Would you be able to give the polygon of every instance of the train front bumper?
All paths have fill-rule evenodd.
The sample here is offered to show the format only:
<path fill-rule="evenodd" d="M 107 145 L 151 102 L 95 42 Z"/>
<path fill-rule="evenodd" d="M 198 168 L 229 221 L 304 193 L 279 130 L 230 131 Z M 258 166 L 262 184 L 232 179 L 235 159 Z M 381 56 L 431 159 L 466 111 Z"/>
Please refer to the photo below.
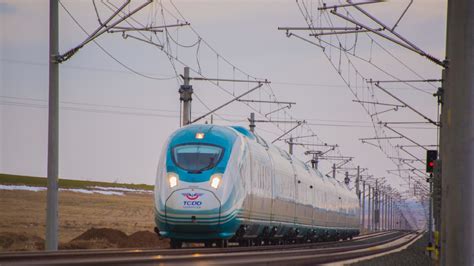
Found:
<path fill-rule="evenodd" d="M 239 223 L 236 218 L 236 212 L 222 210 L 220 201 L 211 190 L 197 189 L 181 189 L 173 191 L 166 201 L 164 208 L 156 210 L 155 223 L 159 229 L 161 237 L 192 241 L 215 239 L 227 239 L 232 237 L 239 225 Z"/>

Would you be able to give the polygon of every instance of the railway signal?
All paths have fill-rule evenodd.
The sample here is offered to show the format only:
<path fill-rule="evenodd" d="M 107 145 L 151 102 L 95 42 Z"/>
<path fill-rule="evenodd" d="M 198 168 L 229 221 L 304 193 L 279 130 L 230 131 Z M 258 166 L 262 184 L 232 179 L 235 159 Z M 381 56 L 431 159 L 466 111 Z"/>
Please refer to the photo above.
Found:
<path fill-rule="evenodd" d="M 436 150 L 427 150 L 426 163 L 426 172 L 431 173 L 433 173 L 434 166 L 435 164 L 435 160 L 436 160 L 438 155 L 438 151 Z"/>

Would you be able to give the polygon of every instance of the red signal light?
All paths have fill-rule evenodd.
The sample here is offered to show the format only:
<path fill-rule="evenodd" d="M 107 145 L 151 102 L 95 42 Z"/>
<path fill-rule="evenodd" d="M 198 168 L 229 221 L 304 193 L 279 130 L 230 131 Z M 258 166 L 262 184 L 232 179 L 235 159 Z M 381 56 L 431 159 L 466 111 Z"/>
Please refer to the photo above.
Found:
<path fill-rule="evenodd" d="M 427 150 L 426 165 L 426 172 L 431 173 L 433 172 L 433 169 L 435 165 L 435 160 L 437 160 L 437 156 L 438 154 L 437 150 Z"/>

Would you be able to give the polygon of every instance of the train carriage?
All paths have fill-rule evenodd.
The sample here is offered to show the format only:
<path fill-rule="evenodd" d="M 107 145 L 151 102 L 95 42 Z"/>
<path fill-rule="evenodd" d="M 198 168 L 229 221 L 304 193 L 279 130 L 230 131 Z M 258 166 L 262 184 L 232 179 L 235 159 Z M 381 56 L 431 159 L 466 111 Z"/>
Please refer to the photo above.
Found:
<path fill-rule="evenodd" d="M 344 185 L 331 178 L 324 177 L 319 171 L 310 167 L 278 147 L 268 143 L 259 136 L 242 127 L 231 127 L 212 125 L 190 125 L 175 131 L 165 144 L 159 161 L 155 189 L 155 229 L 160 236 L 171 239 L 171 246 L 175 248 L 180 247 L 183 242 L 202 242 L 209 246 L 215 243 L 219 246 L 226 246 L 229 240 L 243 245 L 269 243 L 280 243 L 303 242 L 350 238 L 359 234 L 359 206 L 357 196 Z"/>

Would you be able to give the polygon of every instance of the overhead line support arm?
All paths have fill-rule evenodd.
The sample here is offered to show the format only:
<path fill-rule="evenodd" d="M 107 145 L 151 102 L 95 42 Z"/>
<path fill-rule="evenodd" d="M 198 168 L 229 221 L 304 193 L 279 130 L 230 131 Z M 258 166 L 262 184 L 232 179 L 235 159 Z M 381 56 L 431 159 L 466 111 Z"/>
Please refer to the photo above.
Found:
<path fill-rule="evenodd" d="M 430 60 L 439 65 L 443 67 L 446 67 L 444 62 L 441 61 L 426 53 L 415 46 L 412 46 L 408 44 L 401 42 L 391 37 L 377 31 L 379 30 L 375 29 L 374 29 L 367 26 L 350 18 L 339 13 L 331 9 L 330 13 L 350 22 L 386 39 L 395 43 L 407 49 L 426 57 Z M 383 27 L 391 32 L 391 33 L 400 38 L 399 35 L 394 32 L 389 30 L 386 26 L 381 26 Z M 405 41 L 404 37 L 400 39 L 404 41 L 405 42 Z"/>
<path fill-rule="evenodd" d="M 190 80 L 209 81 L 231 82 L 248 83 L 268 84 L 272 83 L 266 79 L 264 80 L 248 80 L 230 79 L 211 78 L 199 77 L 191 77 L 187 78 Z M 184 78 L 184 76 L 180 74 L 181 78 Z"/>
<path fill-rule="evenodd" d="M 244 102 L 261 103 L 266 103 L 283 104 L 294 105 L 297 103 L 295 102 L 278 101 L 256 100 L 242 99 L 241 99 L 237 100 L 240 102 Z"/>
<path fill-rule="evenodd" d="M 280 136 L 271 142 L 272 143 L 273 143 L 279 140 L 283 137 L 291 132 L 301 125 L 307 122 L 304 120 L 302 121 L 297 121 L 297 125 L 292 128 L 284 133 Z"/>
<path fill-rule="evenodd" d="M 368 1 L 364 2 L 352 3 L 351 1 L 347 1 L 348 3 L 349 4 L 344 4 L 328 6 L 327 7 L 325 3 L 323 3 L 323 7 L 319 7 L 318 10 L 336 9 L 338 8 L 345 7 L 352 7 L 358 5 L 362 5 L 378 3 L 385 2 L 385 0 L 375 0 L 373 1 Z"/>
<path fill-rule="evenodd" d="M 123 17 L 122 17 L 108 26 L 106 26 L 106 23 L 110 22 L 113 18 L 117 16 L 132 0 L 128 0 L 121 6 L 102 24 L 90 35 L 80 44 L 61 55 L 59 55 L 57 59 L 59 63 L 61 63 L 67 60 L 73 56 L 76 52 L 87 44 L 95 39 L 101 35 L 122 22 L 142 9 L 146 6 L 153 2 L 153 0 L 149 0 L 135 9 L 131 11 Z"/>
<path fill-rule="evenodd" d="M 393 132 L 397 134 L 411 142 L 416 145 L 425 150 L 427 150 L 427 148 L 411 139 L 412 138 L 409 138 L 403 134 L 397 131 L 390 127 L 385 123 L 384 122 L 384 126 Z"/>
<path fill-rule="evenodd" d="M 382 103 L 370 101 L 365 101 L 355 100 L 351 100 L 354 102 L 363 103 L 372 104 L 388 106 L 398 107 L 402 108 L 407 106 L 406 105 L 392 104 L 386 103 Z"/>
<path fill-rule="evenodd" d="M 225 103 L 203 115 L 197 118 L 190 123 L 190 124 L 194 123 L 207 116 L 224 107 L 231 103 L 248 94 L 263 86 L 263 85 L 261 82 L 260 84 L 253 88 L 238 96 Z"/>
<path fill-rule="evenodd" d="M 387 90 L 383 88 L 377 83 L 374 84 L 374 85 L 381 90 L 398 101 L 411 110 L 425 119 L 432 124 L 436 125 L 434 126 L 439 126 L 439 124 L 426 116 L 412 107 L 402 100 L 391 93 Z"/>

